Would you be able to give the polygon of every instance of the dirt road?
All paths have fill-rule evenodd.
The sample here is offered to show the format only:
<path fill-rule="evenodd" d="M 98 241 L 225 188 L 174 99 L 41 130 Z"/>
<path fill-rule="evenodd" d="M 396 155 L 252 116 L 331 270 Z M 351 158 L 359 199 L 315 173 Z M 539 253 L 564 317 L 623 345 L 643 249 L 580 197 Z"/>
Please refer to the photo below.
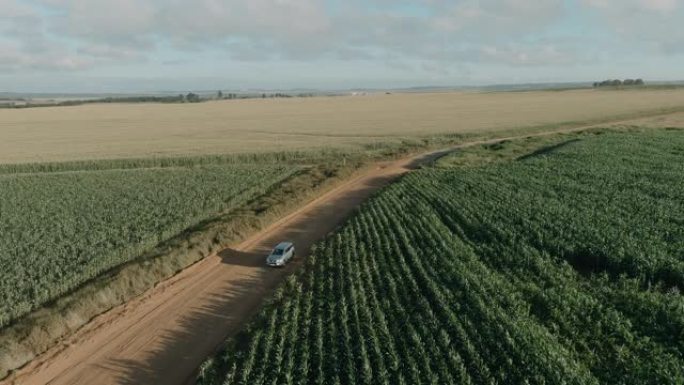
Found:
<path fill-rule="evenodd" d="M 184 384 L 190 382 L 197 367 L 226 337 L 246 321 L 259 307 L 264 297 L 300 264 L 311 246 L 331 231 L 371 194 L 408 170 L 414 159 L 405 159 L 397 162 L 386 163 L 367 171 L 315 200 L 232 249 L 227 249 L 196 264 L 138 298 L 98 317 L 62 344 L 43 355 L 4 382 L 12 384 L 99 384 Z M 281 240 L 293 240 L 299 250 L 297 260 L 283 270 L 264 267 L 265 256 L 270 248 Z"/>
<path fill-rule="evenodd" d="M 258 309 L 263 299 L 290 273 L 300 265 L 312 245 L 338 226 L 361 203 L 379 189 L 413 168 L 444 153 L 439 151 L 381 164 L 360 174 L 313 201 L 232 249 L 227 249 L 192 266 L 139 297 L 96 318 L 77 333 L 12 375 L 0 384 L 106 385 L 111 384 L 161 384 L 168 385 L 192 383 L 196 368 L 228 336 L 237 331 Z M 285 269 L 272 269 L 264 266 L 264 257 L 272 246 L 283 240 L 293 240 L 299 249 L 298 258 Z M 515 138 L 511 137 L 488 141 L 471 142 L 454 148 Z M 589 128 L 583 127 L 563 131 L 570 131 Z"/>

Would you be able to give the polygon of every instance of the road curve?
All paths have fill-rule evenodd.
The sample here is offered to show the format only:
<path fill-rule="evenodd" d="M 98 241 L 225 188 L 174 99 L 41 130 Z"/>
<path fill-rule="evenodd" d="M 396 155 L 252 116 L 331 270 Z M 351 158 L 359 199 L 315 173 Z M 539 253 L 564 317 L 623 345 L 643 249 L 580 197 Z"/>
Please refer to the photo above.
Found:
<path fill-rule="evenodd" d="M 447 152 L 438 151 L 379 164 L 366 170 L 309 203 L 238 245 L 206 258 L 140 296 L 97 317 L 79 331 L 5 379 L 0 385 L 19 384 L 25 385 L 130 384 L 149 384 L 182 385 L 194 382 L 195 370 L 206 357 L 214 352 L 223 340 L 239 330 L 259 308 L 263 300 L 290 273 L 299 267 L 313 244 L 323 238 L 352 213 L 354 209 L 376 191 L 410 170 Z M 298 257 L 283 270 L 264 267 L 264 256 L 270 248 L 281 240 L 293 240 L 298 248 Z M 448 150 L 484 143 L 586 129 L 592 126 L 588 126 L 537 134 L 466 143 Z"/>

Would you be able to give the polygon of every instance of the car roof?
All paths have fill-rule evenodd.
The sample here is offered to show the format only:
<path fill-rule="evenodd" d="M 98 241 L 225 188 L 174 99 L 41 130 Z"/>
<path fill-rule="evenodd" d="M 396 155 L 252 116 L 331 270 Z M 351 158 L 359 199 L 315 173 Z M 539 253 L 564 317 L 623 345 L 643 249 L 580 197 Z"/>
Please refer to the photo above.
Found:
<path fill-rule="evenodd" d="M 275 246 L 276 249 L 284 249 L 292 245 L 294 243 L 290 242 L 282 242 Z"/>

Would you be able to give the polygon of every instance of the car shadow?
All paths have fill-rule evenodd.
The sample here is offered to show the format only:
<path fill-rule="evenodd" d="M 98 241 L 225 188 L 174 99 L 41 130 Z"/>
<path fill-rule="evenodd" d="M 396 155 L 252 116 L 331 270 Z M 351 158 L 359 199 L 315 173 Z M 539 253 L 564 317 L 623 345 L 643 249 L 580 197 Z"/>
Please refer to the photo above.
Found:
<path fill-rule="evenodd" d="M 421 156 L 415 158 L 410 162 L 405 167 L 410 170 L 414 170 L 419 169 L 425 166 L 432 164 L 439 159 L 456 151 L 460 148 L 452 148 L 441 151 L 434 152 Z"/>
<path fill-rule="evenodd" d="M 220 257 L 223 264 L 254 267 L 266 266 L 265 260 L 268 253 L 245 252 L 230 248 L 219 251 L 218 256 Z"/>

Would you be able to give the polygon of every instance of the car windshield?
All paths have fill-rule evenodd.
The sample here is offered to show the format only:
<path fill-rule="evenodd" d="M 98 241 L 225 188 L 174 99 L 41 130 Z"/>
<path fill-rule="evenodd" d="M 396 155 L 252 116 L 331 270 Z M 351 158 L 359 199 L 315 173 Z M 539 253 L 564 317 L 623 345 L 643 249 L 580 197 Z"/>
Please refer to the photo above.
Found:
<path fill-rule="evenodd" d="M 283 249 L 277 248 L 273 250 L 272 255 L 278 255 L 278 256 L 283 254 Z"/>

